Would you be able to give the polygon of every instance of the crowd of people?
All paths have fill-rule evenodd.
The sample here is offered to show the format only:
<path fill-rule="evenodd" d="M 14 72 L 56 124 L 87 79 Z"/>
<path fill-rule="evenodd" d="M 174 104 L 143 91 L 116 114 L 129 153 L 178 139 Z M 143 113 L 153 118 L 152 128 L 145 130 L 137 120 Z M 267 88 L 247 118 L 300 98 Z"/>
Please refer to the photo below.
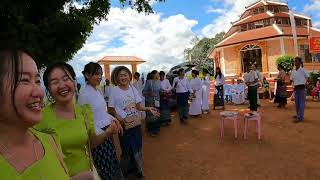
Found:
<path fill-rule="evenodd" d="M 165 72 L 154 70 L 147 75 L 147 79 L 141 78 L 139 73 L 132 74 L 126 66 L 118 66 L 111 72 L 111 80 L 107 80 L 104 86 L 100 88 L 103 72 L 101 67 L 98 63 L 92 62 L 86 64 L 82 72 L 85 78 L 86 84 L 80 91 L 76 79 L 76 75 L 73 69 L 69 64 L 62 62 L 53 64 L 47 67 L 42 77 L 50 103 L 44 107 L 43 100 L 45 94 L 41 86 L 41 78 L 34 60 L 28 52 L 14 49 L 0 50 L 0 79 L 7 79 L 0 82 L 1 115 L 0 120 L 0 163 L 1 171 L 8 172 L 0 174 L 0 179 L 61 179 L 94 179 L 96 174 L 103 180 L 120 180 L 125 179 L 132 173 L 139 178 L 143 178 L 142 157 L 142 124 L 145 120 L 147 132 L 153 137 L 159 136 L 161 126 L 168 126 L 172 123 L 170 102 L 174 93 L 176 97 L 176 104 L 181 124 L 187 124 L 189 116 L 198 116 L 209 113 L 210 76 L 207 70 L 202 70 L 202 74 L 199 78 L 200 71 L 192 70 L 191 75 L 191 81 L 185 74 L 185 69 L 180 69 L 172 84 L 166 77 Z M 296 123 L 304 120 L 305 88 L 308 75 L 304 69 L 301 58 L 297 57 L 295 61 L 295 68 L 292 73 L 291 80 L 293 81 L 296 107 Z M 244 82 L 248 87 L 248 96 L 251 111 L 258 111 L 258 96 L 257 89 L 264 80 L 253 64 L 244 76 Z M 282 67 L 278 66 L 279 72 L 277 79 L 278 85 L 275 102 L 279 103 L 279 107 L 284 107 L 286 103 L 286 92 Z M 218 67 L 215 76 L 215 88 L 222 90 L 226 80 Z M 119 138 L 121 149 L 121 158 L 118 162 L 113 138 L 115 135 Z"/>

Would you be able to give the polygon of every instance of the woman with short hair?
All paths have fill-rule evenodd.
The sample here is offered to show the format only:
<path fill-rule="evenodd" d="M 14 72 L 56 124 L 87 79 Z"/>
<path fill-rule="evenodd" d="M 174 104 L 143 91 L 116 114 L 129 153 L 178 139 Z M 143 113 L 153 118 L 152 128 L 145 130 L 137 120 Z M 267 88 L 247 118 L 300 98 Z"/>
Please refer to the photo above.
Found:
<path fill-rule="evenodd" d="M 108 111 L 114 116 L 119 119 L 124 129 L 123 135 L 120 135 L 119 138 L 122 151 L 121 158 L 121 166 L 123 173 L 125 177 L 129 176 L 130 170 L 134 168 L 137 178 L 143 178 L 142 161 L 142 138 L 141 125 L 142 117 L 140 111 L 147 111 L 151 112 L 154 116 L 160 116 L 156 108 L 152 107 L 145 107 L 141 105 L 141 98 L 137 90 L 132 86 L 130 84 L 132 77 L 131 71 L 127 67 L 123 66 L 117 66 L 112 72 L 111 77 L 111 81 L 116 86 L 112 89 L 109 104 Z"/>

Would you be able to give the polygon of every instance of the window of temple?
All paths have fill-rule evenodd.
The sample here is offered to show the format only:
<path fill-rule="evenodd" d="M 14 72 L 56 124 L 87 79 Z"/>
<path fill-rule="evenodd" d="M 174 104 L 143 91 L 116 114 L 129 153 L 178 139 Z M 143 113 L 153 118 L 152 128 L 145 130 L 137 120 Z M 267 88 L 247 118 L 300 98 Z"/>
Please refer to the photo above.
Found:
<path fill-rule="evenodd" d="M 277 7 L 279 6 L 268 6 L 268 10 L 272 12 L 273 13 L 279 13 L 280 12 L 280 8 L 282 11 L 282 8 Z M 285 12 L 287 12 L 286 10 Z"/>
<path fill-rule="evenodd" d="M 249 23 L 248 26 L 248 30 L 254 29 L 255 28 L 253 23 Z"/>
<path fill-rule="evenodd" d="M 276 25 L 277 24 L 282 24 L 282 19 L 280 18 L 275 18 Z"/>
<path fill-rule="evenodd" d="M 261 19 L 261 21 L 258 21 L 254 22 L 254 26 L 256 29 L 259 28 L 264 27 L 264 23 Z"/>
<path fill-rule="evenodd" d="M 264 7 L 259 7 L 252 10 L 252 14 L 254 15 L 266 12 L 267 11 L 267 7 L 263 6 Z"/>
<path fill-rule="evenodd" d="M 308 20 L 304 19 L 295 19 L 296 23 L 296 26 L 307 26 L 308 24 Z"/>
<path fill-rule="evenodd" d="M 241 31 L 247 31 L 247 24 L 243 24 L 245 25 L 241 25 Z"/>
<path fill-rule="evenodd" d="M 280 9 L 281 12 L 289 12 L 289 8 L 285 6 L 281 6 Z"/>
<path fill-rule="evenodd" d="M 268 26 L 271 25 L 271 19 L 267 19 L 263 20 L 263 22 L 264 26 Z"/>
<path fill-rule="evenodd" d="M 240 30 L 241 32 L 254 29 L 260 28 L 264 27 L 269 26 L 271 25 L 272 21 L 271 19 L 266 19 L 262 20 L 246 24 L 244 24 L 240 26 Z"/>
<path fill-rule="evenodd" d="M 282 18 L 282 24 L 285 25 L 290 25 L 290 21 L 289 18 Z"/>
<path fill-rule="evenodd" d="M 273 12 L 274 13 L 279 13 L 280 11 L 279 7 L 274 7 Z"/>

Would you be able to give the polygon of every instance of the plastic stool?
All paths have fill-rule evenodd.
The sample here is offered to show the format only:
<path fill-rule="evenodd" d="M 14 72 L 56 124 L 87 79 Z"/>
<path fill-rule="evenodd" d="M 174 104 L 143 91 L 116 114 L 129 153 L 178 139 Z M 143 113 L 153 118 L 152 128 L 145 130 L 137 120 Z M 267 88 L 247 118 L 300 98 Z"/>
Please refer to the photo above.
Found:
<path fill-rule="evenodd" d="M 255 112 L 250 112 L 252 113 L 246 113 L 244 116 L 244 139 L 247 140 L 248 138 L 248 122 L 251 121 L 256 121 L 256 132 L 258 136 L 258 140 L 261 140 L 261 117 L 259 113 Z"/>
<path fill-rule="evenodd" d="M 238 130 L 238 119 L 237 115 L 238 117 L 238 112 L 224 111 L 220 113 L 221 118 L 220 131 L 220 137 L 223 138 L 224 134 L 224 121 L 227 120 L 232 120 L 234 125 L 234 134 L 235 138 L 237 138 Z"/>

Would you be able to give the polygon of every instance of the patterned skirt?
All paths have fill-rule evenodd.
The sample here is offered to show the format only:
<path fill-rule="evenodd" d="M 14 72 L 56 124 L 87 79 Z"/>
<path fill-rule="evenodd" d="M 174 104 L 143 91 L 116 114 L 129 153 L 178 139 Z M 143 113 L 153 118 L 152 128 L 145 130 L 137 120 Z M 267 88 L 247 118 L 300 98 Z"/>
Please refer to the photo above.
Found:
<path fill-rule="evenodd" d="M 161 98 L 160 103 L 160 123 L 164 123 L 171 122 L 171 112 L 169 104 L 169 100 L 165 98 Z"/>
<path fill-rule="evenodd" d="M 94 162 L 94 164 L 101 179 L 102 180 L 122 180 L 123 178 L 118 160 L 117 160 L 115 148 L 111 138 L 108 138 L 105 142 L 97 146 L 96 148 L 92 149 L 92 155 Z"/>

